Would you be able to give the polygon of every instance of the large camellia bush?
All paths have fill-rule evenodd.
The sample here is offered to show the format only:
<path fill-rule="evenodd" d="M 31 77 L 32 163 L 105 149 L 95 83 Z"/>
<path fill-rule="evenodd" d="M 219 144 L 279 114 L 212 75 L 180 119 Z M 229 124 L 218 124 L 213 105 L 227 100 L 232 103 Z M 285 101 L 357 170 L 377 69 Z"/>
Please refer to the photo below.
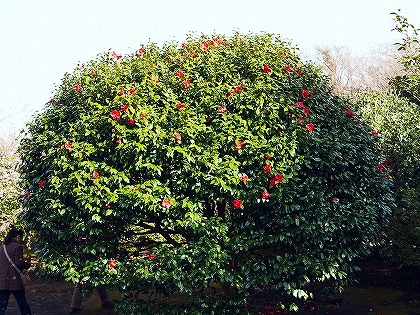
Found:
<path fill-rule="evenodd" d="M 118 290 L 124 296 L 118 307 L 126 314 L 138 314 L 142 312 L 199 314 L 246 313 L 246 297 L 256 289 L 274 289 L 301 298 L 308 297 L 307 284 L 325 282 L 338 288 L 347 283 L 354 266 L 353 259 L 364 253 L 375 240 L 380 226 L 385 223 L 392 202 L 387 179 L 379 166 L 383 161 L 376 151 L 376 133 L 359 121 L 348 104 L 329 93 L 329 82 L 314 65 L 301 62 L 294 48 L 272 35 L 235 35 L 231 37 L 190 37 L 181 45 L 169 43 L 160 48 L 153 44 L 142 47 L 134 54 L 123 57 L 113 52 L 107 53 L 67 74 L 46 107 L 30 124 L 20 149 L 26 194 L 22 198 L 26 210 L 22 219 L 34 233 L 33 246 L 48 272 L 93 285 L 103 283 Z M 188 305 L 159 307 L 156 301 L 175 292 L 189 296 Z M 208 299 L 208 287 L 219 284 L 226 294 L 218 298 Z"/>

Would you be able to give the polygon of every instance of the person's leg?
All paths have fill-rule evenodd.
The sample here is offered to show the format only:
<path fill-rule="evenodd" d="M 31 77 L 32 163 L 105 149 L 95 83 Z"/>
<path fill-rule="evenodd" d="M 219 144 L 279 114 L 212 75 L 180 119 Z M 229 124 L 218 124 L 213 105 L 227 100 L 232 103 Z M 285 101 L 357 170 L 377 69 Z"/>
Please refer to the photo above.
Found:
<path fill-rule="evenodd" d="M 12 292 L 18 304 L 21 314 L 22 315 L 31 315 L 31 310 L 29 305 L 27 302 L 26 297 L 25 290 L 14 290 Z"/>
<path fill-rule="evenodd" d="M 71 304 L 71 309 L 74 311 L 81 311 L 81 307 L 83 298 L 82 286 L 80 283 L 76 283 L 74 289 Z"/>
<path fill-rule="evenodd" d="M 112 302 L 110 302 L 108 292 L 105 285 L 100 285 L 96 287 L 96 288 L 98 295 L 100 298 L 102 307 L 105 308 L 113 308 L 114 306 Z"/>
<path fill-rule="evenodd" d="M 0 290 L 0 315 L 4 315 L 7 308 L 8 302 L 10 295 L 11 291 L 7 290 Z"/>

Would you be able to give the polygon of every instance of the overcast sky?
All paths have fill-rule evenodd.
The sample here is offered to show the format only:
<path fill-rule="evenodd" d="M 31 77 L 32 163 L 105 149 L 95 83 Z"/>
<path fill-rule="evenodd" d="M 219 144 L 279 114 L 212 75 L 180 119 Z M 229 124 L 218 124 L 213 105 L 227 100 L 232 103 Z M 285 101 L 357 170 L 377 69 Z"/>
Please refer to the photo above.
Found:
<path fill-rule="evenodd" d="M 312 56 L 316 46 L 347 46 L 355 55 L 365 54 L 381 44 L 392 43 L 399 39 L 398 34 L 390 31 L 395 25 L 390 14 L 399 9 L 416 27 L 420 29 L 420 1 L 416 0 L 219 0 L 155 0 L 149 1 L 133 0 L 0 0 L 0 27 L 1 33 L 0 66 L 0 132 L 2 136 L 20 131 L 35 112 L 41 110 L 65 72 L 72 72 L 78 63 L 89 61 L 101 53 L 110 49 L 122 54 L 132 53 L 142 44 L 146 44 L 150 41 L 160 44 L 174 40 L 181 42 L 190 32 L 209 34 L 217 33 L 229 35 L 236 31 L 243 33 L 258 33 L 265 32 L 277 34 L 301 49 L 304 54 Z"/>

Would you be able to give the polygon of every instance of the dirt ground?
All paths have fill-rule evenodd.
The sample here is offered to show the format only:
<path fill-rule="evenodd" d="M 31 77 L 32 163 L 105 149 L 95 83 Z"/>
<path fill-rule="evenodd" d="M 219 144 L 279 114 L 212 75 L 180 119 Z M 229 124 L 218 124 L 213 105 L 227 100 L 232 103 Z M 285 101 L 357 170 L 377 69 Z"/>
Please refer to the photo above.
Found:
<path fill-rule="evenodd" d="M 369 314 L 376 315 L 420 315 L 420 269 L 402 268 L 377 265 L 364 265 L 358 275 L 359 284 L 347 287 L 343 293 L 328 297 L 315 295 L 314 300 L 305 302 L 300 305 L 300 311 L 296 313 L 283 312 L 278 305 L 287 300 L 273 292 L 259 292 L 252 296 L 250 303 L 255 314 L 267 315 L 276 314 L 282 314 L 357 315 Z M 62 315 L 70 313 L 70 305 L 73 289 L 73 284 L 61 282 L 50 282 L 42 280 L 35 280 L 33 285 L 27 288 L 27 299 L 31 306 L 33 315 Z M 101 309 L 99 297 L 95 291 L 93 295 L 85 296 L 82 315 L 117 315 L 115 311 Z M 6 315 L 20 315 L 19 310 L 13 296 L 11 296 Z M 111 291 L 111 298 L 118 298 Z"/>

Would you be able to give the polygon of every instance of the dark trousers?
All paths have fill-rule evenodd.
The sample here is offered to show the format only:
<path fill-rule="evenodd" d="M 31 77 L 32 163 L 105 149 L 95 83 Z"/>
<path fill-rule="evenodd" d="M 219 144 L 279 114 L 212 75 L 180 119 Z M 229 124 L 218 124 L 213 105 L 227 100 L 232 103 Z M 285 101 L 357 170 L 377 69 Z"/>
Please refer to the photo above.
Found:
<path fill-rule="evenodd" d="M 22 315 L 31 315 L 31 310 L 29 305 L 26 300 L 25 290 L 0 290 L 0 315 L 4 315 L 8 305 L 9 298 L 11 293 L 13 294 L 18 304 L 21 314 Z"/>

